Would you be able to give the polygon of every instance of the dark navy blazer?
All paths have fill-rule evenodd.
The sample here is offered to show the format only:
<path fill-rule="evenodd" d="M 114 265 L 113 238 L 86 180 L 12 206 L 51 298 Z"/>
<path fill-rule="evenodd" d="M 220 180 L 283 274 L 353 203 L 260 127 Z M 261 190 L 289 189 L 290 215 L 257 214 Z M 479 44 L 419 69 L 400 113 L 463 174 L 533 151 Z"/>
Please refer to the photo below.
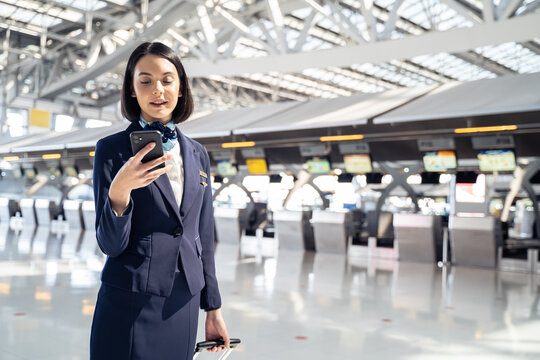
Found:
<path fill-rule="evenodd" d="M 117 216 L 113 213 L 108 194 L 110 184 L 121 167 L 133 154 L 131 148 L 129 136 L 132 131 L 142 130 L 138 122 L 134 122 L 125 130 L 99 140 L 96 145 L 93 176 L 96 212 L 96 234 L 99 247 L 108 256 L 102 272 L 102 283 L 135 292 L 165 296 L 170 296 L 177 267 L 184 271 L 190 292 L 194 295 L 201 291 L 201 308 L 208 310 L 221 307 L 221 300 L 215 274 L 214 251 L 214 229 L 212 199 L 212 192 L 210 184 L 210 163 L 207 151 L 201 144 L 187 137 L 176 128 L 183 159 L 184 173 L 184 188 L 181 208 L 177 205 L 167 173 L 162 175 L 149 185 L 131 192 L 130 204 L 122 216 Z"/>

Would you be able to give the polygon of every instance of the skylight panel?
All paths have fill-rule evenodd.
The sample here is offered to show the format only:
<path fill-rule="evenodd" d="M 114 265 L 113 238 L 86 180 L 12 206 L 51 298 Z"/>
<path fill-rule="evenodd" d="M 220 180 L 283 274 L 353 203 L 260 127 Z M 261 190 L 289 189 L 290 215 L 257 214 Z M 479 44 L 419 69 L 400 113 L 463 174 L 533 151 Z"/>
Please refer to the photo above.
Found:
<path fill-rule="evenodd" d="M 425 67 L 446 75 L 447 76 L 463 81 L 469 81 L 493 77 L 497 76 L 491 72 L 480 67 L 469 63 L 452 55 L 444 53 L 439 54 L 424 56 L 419 56 L 412 59 L 413 62 L 420 64 Z"/>
<path fill-rule="evenodd" d="M 80 0 L 56 0 L 59 2 L 66 5 L 77 8 L 83 11 L 90 11 L 94 9 L 94 1 Z"/>
<path fill-rule="evenodd" d="M 483 47 L 476 50 L 483 55 L 511 69 L 520 73 L 523 73 L 540 71 L 540 56 L 522 45 L 515 43 L 506 43 L 500 45 Z"/>
<path fill-rule="evenodd" d="M 0 13 L 5 14 L 10 14 L 16 11 L 17 9 L 16 7 L 9 5 L 0 3 Z"/>
<path fill-rule="evenodd" d="M 97 10 L 105 8 L 107 5 L 107 3 L 103 1 L 98 1 L 97 4 L 96 4 L 94 9 L 99 9 Z"/>
<path fill-rule="evenodd" d="M 380 6 L 386 8 L 390 9 L 393 5 L 395 2 L 395 0 L 378 0 L 373 2 L 375 3 L 375 4 Z"/>
<path fill-rule="evenodd" d="M 20 21 L 26 23 L 32 24 L 41 27 L 49 27 L 57 24 L 61 22 L 61 20 L 46 15 L 40 14 L 20 8 L 19 8 L 9 17 L 15 20 Z"/>
<path fill-rule="evenodd" d="M 107 0 L 108 2 L 123 6 L 127 4 L 130 0 Z"/>
<path fill-rule="evenodd" d="M 290 13 L 295 16 L 303 19 L 307 17 L 313 10 L 314 9 L 309 6 L 305 6 L 307 7 L 296 9 L 295 9 L 292 11 Z"/>
<path fill-rule="evenodd" d="M 83 21 L 83 13 L 81 12 L 74 11 L 69 9 L 63 10 L 59 8 L 53 8 L 47 11 L 49 15 L 61 18 L 61 19 L 73 22 L 79 22 Z"/>
<path fill-rule="evenodd" d="M 398 11 L 399 15 L 412 21 L 417 24 L 422 26 L 425 28 L 430 28 L 431 25 L 427 16 L 424 11 L 424 7 L 420 1 L 415 1 L 411 2 L 405 2 Z"/>

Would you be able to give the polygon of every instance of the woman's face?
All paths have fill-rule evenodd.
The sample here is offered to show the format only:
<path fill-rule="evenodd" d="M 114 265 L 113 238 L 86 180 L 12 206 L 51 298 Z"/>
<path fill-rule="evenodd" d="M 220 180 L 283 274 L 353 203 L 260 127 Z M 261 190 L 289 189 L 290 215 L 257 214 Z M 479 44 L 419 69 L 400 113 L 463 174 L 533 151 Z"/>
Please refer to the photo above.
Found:
<path fill-rule="evenodd" d="M 133 86 L 132 97 L 136 97 L 144 119 L 151 122 L 158 121 L 165 123 L 171 120 L 173 111 L 177 105 L 178 99 L 181 95 L 180 82 L 177 70 L 173 64 L 168 60 L 162 57 L 154 55 L 144 55 L 136 64 L 133 77 Z"/>

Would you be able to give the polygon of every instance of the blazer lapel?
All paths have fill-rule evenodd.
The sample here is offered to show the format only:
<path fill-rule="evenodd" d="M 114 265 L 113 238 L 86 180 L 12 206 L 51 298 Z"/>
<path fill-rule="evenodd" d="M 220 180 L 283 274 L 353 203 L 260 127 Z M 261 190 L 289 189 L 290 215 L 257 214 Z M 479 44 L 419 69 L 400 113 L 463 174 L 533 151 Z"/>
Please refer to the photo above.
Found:
<path fill-rule="evenodd" d="M 180 213 L 182 218 L 186 216 L 193 205 L 195 201 L 197 192 L 201 189 L 200 180 L 200 173 L 199 175 L 200 166 L 199 161 L 197 161 L 198 152 L 188 140 L 183 133 L 182 134 L 178 128 L 176 128 L 178 138 L 180 142 L 182 156 L 183 160 L 184 176 L 184 187 L 182 203 L 180 210 Z"/>
<path fill-rule="evenodd" d="M 154 184 L 160 191 L 162 196 L 168 204 L 173 212 L 175 216 L 181 224 L 182 222 L 179 211 L 179 207 L 177 203 L 167 174 L 163 174 L 157 178 L 151 185 Z M 134 131 L 138 131 L 142 130 L 142 129 L 138 121 L 131 124 L 126 130 L 128 135 Z"/>

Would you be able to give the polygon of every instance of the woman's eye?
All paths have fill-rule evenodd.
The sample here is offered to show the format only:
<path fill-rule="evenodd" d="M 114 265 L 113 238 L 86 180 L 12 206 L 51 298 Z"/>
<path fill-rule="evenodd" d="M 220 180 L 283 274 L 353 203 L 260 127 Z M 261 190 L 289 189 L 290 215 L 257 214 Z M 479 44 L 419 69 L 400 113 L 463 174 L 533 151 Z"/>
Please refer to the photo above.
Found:
<path fill-rule="evenodd" d="M 152 83 L 149 81 L 140 81 L 140 83 L 144 85 Z"/>

